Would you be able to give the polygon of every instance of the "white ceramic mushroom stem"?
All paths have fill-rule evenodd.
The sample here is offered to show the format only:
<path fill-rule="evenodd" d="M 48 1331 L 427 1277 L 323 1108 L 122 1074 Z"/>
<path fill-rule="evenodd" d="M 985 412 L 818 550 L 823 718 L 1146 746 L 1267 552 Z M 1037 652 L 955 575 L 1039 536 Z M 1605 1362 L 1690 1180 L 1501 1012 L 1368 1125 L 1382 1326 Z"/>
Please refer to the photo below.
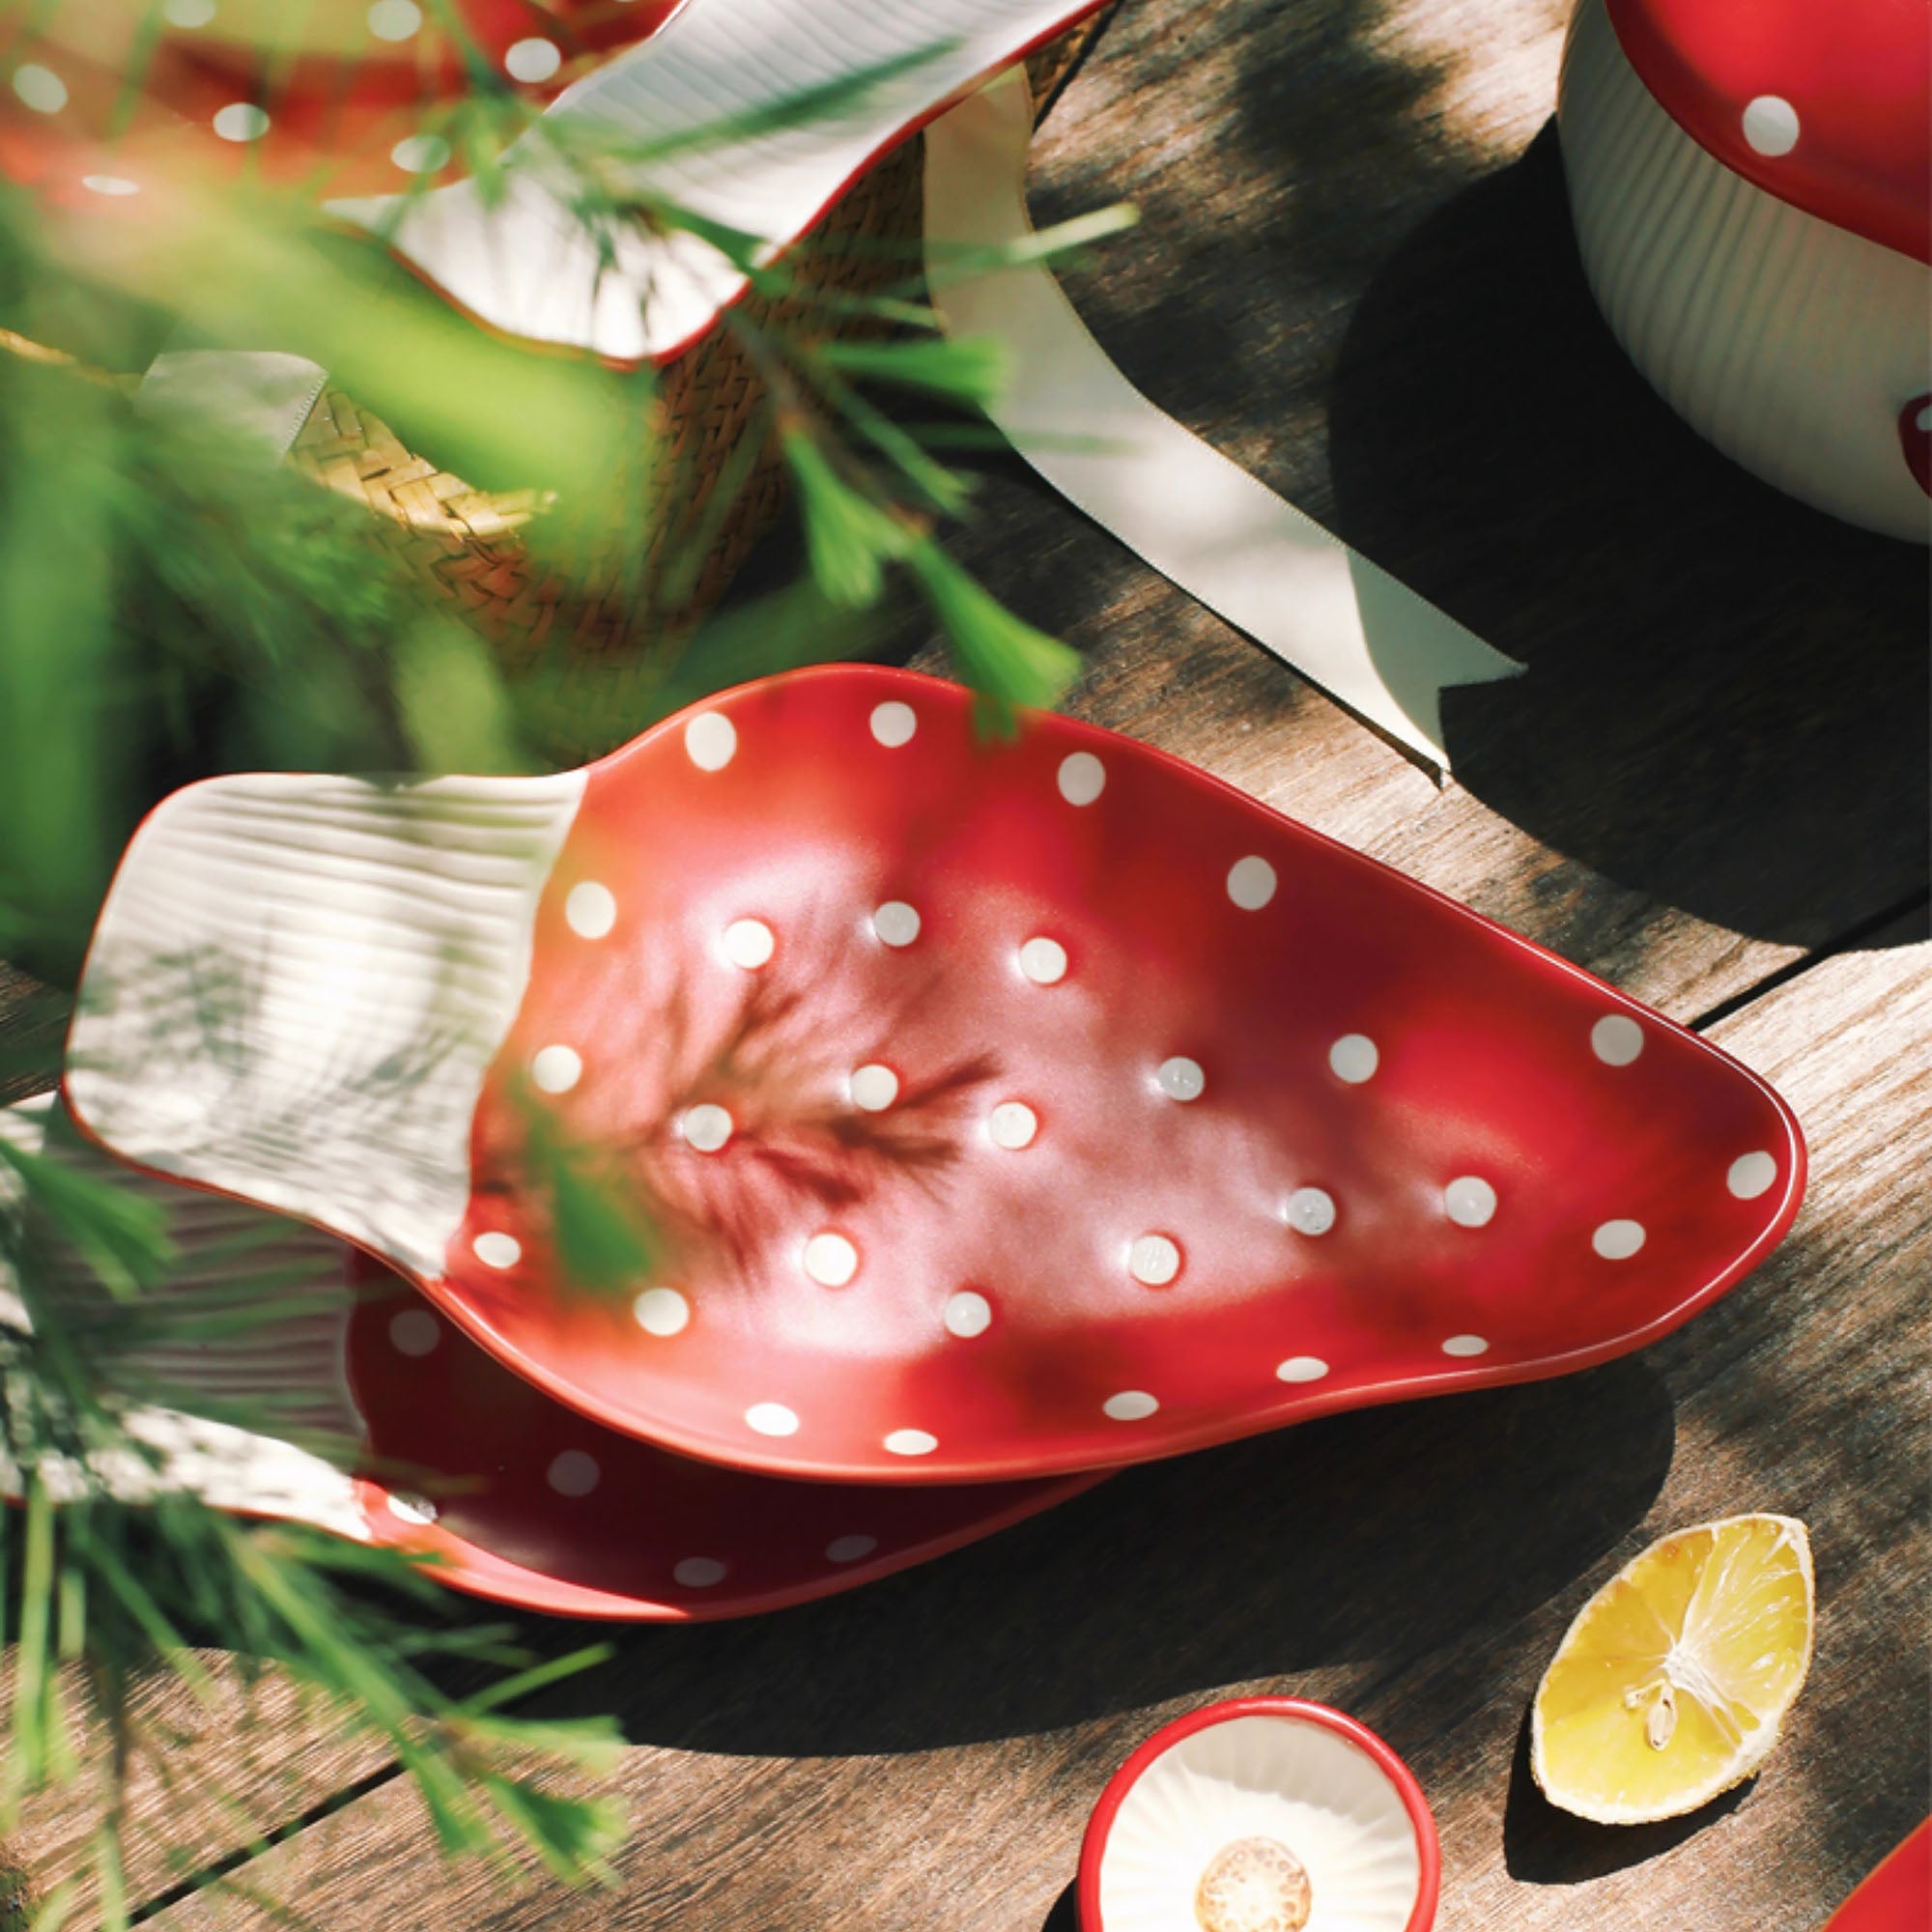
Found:
<path fill-rule="evenodd" d="M 84 1125 L 124 1158 L 157 1172 L 300 1214 L 327 1201 L 332 1230 L 426 1277 L 438 1277 L 469 1196 L 469 1130 L 485 1072 L 510 1028 L 528 980 L 534 909 L 582 797 L 582 773 L 549 778 L 437 781 L 406 784 L 322 776 L 254 775 L 215 779 L 173 794 L 148 817 L 128 846 L 99 921 L 69 1042 L 65 1093 Z"/>
<path fill-rule="evenodd" d="M 164 1206 L 178 1261 L 168 1282 L 155 1291 L 178 1316 L 229 1310 L 235 1287 L 248 1283 L 299 1308 L 213 1338 L 165 1340 L 130 1351 L 127 1365 L 146 1388 L 167 1391 L 168 1403 L 137 1405 L 125 1413 L 128 1433 L 155 1454 L 154 1462 L 132 1452 L 103 1455 L 88 1472 L 64 1463 L 43 1463 L 39 1471 L 58 1500 L 99 1485 L 125 1500 L 142 1500 L 163 1491 L 186 1491 L 222 1509 L 302 1521 L 361 1542 L 369 1536 L 353 1479 L 332 1463 L 293 1441 L 218 1418 L 222 1409 L 259 1411 L 295 1435 L 354 1445 L 364 1434 L 344 1375 L 344 1350 L 352 1300 L 340 1243 L 316 1230 L 220 1197 L 170 1185 L 121 1168 L 75 1137 L 51 1095 L 0 1111 L 0 1136 L 14 1146 Z M 57 1240 L 47 1241 L 37 1289 L 79 1318 L 105 1293 L 71 1251 Z M 0 1326 L 22 1328 L 28 1319 L 15 1286 L 0 1265 Z M 20 1472 L 0 1454 L 0 1488 L 18 1495 Z"/>

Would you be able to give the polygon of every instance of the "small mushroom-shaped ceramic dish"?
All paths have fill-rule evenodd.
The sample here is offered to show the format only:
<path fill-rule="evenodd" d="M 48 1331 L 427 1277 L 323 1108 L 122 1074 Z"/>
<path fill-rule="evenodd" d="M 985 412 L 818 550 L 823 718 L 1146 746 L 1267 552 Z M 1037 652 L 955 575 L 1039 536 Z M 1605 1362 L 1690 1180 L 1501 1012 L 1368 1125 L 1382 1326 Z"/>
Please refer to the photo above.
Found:
<path fill-rule="evenodd" d="M 242 1203 L 128 1172 L 80 1140 L 50 1097 L 0 1110 L 0 1139 L 162 1207 L 178 1264 L 144 1302 L 162 1317 L 117 1366 L 138 1391 L 127 1416 L 128 1432 L 156 1457 L 113 1460 L 94 1475 L 128 1500 L 175 1488 L 241 1516 L 294 1521 L 427 1560 L 437 1580 L 473 1596 L 551 1614 L 621 1621 L 686 1622 L 743 1616 L 836 1594 L 976 1541 L 1088 1488 L 1099 1478 L 960 1487 L 831 1487 L 766 1478 L 679 1457 L 590 1422 L 499 1367 L 401 1280 L 323 1232 Z M 80 1309 L 103 1292 L 57 1238 L 43 1246 L 41 1292 Z M 0 1267 L 0 1323 L 26 1319 Z M 237 1321 L 247 1302 L 271 1297 L 284 1305 Z M 0 1489 L 14 1495 L 19 1485 L 0 1461 Z M 7 1168 L 0 1166 L 0 1213 L 8 1210 Z M 223 1317 L 212 1333 L 193 1318 Z M 675 1312 L 653 1303 L 660 1323 Z"/>
<path fill-rule="evenodd" d="M 1579 0 L 1564 55 L 1557 121 L 1583 267 L 1612 330 L 1644 376 L 1691 425 L 1742 465 L 1777 488 L 1857 525 L 1923 543 L 1932 532 L 1932 355 L 1926 323 L 1932 279 L 1932 9 L 1908 0 Z"/>
<path fill-rule="evenodd" d="M 222 778 L 177 792 L 134 835 L 97 926 L 68 1048 L 66 1094 L 82 1128 L 126 1161 L 318 1223 L 399 1269 L 487 1350 L 573 1409 L 688 1455 L 785 1475 L 872 1483 L 1005 1481 L 1151 1459 L 1347 1406 L 1571 1372 L 1636 1348 L 1689 1319 L 1770 1252 L 1795 1212 L 1804 1174 L 1799 1126 L 1770 1088 L 1711 1045 L 1519 937 L 1156 751 L 1065 717 L 1026 716 L 1009 739 L 982 734 L 963 688 L 905 672 L 843 665 L 783 674 L 707 699 L 582 772 L 402 785 L 300 774 Z M 545 1134 L 579 1148 L 656 1234 L 648 1273 L 593 1289 L 559 1237 Z"/>
<path fill-rule="evenodd" d="M 1412 1774 L 1383 1742 L 1351 1719 L 1319 1704 L 1285 1698 L 1249 1698 L 1218 1703 L 1186 1715 L 1152 1735 L 1127 1759 L 1103 1791 L 1085 1836 L 1077 1884 L 1081 1932 L 1427 1932 L 1435 1919 L 1440 1855 L 1432 1814 Z"/>

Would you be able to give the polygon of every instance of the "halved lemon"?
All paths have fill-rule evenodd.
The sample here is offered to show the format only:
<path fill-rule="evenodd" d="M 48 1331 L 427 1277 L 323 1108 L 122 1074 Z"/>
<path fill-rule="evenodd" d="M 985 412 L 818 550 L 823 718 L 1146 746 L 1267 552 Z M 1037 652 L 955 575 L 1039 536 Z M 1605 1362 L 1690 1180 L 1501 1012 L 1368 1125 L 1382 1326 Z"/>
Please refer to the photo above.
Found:
<path fill-rule="evenodd" d="M 1532 1708 L 1531 1769 L 1538 1784 L 1555 1805 L 1597 1822 L 1628 1824 L 1669 1818 L 1691 1811 L 1756 1772 L 1777 1740 L 1780 1723 L 1804 1681 L 1812 1651 L 1815 1591 L 1807 1534 L 1802 1521 L 1756 1513 L 1679 1530 L 1646 1548 L 1591 1599 L 1570 1627 L 1539 1686 Z"/>

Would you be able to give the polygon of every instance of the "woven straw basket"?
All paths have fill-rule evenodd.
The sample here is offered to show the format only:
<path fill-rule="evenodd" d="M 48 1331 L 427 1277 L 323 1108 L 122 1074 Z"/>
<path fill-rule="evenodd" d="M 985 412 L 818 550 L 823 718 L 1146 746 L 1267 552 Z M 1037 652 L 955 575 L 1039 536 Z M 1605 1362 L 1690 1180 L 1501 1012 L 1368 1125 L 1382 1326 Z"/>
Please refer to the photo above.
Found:
<path fill-rule="evenodd" d="M 391 431 L 333 385 L 324 388 L 289 458 L 320 483 L 368 504 L 377 535 L 437 597 L 457 603 L 509 668 L 560 646 L 571 657 L 606 656 L 689 626 L 713 606 L 786 500 L 786 473 L 775 447 L 744 448 L 747 437 L 764 437 L 763 381 L 735 335 L 721 327 L 661 372 L 657 394 L 662 448 L 651 528 L 597 531 L 568 573 L 536 560 L 520 532 L 544 508 L 535 491 L 481 492 L 411 452 Z M 873 296 L 916 270 L 922 203 L 922 142 L 916 137 L 901 143 L 845 194 L 790 262 L 801 294 L 743 299 L 746 318 L 766 331 L 797 321 L 811 309 L 813 295 Z M 1027 62 L 1035 99 L 1046 104 L 1097 32 L 1104 9 L 1037 50 Z M 728 509 L 712 503 L 713 489 L 735 472 L 745 478 Z M 850 337 L 879 330 L 864 318 L 839 317 L 837 331 Z M 693 541 L 703 545 L 693 570 Z"/>

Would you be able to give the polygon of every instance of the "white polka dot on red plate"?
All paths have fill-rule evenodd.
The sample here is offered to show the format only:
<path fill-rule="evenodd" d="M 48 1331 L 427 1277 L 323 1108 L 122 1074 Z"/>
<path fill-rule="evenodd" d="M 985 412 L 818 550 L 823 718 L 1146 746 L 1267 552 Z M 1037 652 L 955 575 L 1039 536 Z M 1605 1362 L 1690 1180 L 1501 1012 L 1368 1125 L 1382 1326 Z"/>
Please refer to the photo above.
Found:
<path fill-rule="evenodd" d="M 521 82 L 534 84 L 548 80 L 557 72 L 562 63 L 561 51 L 552 40 L 541 37 L 531 37 L 515 42 L 506 51 L 504 58 L 505 70 L 511 77 Z"/>
<path fill-rule="evenodd" d="M 400 1520 L 412 1525 L 425 1525 L 433 1523 L 439 1515 L 438 1508 L 433 1502 L 417 1493 L 410 1492 L 391 1492 L 384 1498 L 389 1513 Z"/>
<path fill-rule="evenodd" d="M 682 1331 L 689 1324 L 691 1310 L 687 1297 L 675 1288 L 658 1286 L 643 1291 L 634 1299 L 633 1310 L 636 1320 L 646 1332 L 662 1338 L 672 1336 Z"/>
<path fill-rule="evenodd" d="M 1118 1421 L 1137 1421 L 1153 1415 L 1159 1408 L 1158 1400 L 1149 1392 L 1138 1390 L 1125 1390 L 1109 1397 L 1102 1405 L 1103 1411 L 1110 1419 Z"/>
<path fill-rule="evenodd" d="M 566 921 L 572 930 L 581 937 L 594 940 L 607 936 L 614 926 L 617 911 L 616 899 L 611 890 L 600 882 L 585 880 L 574 885 L 567 895 L 564 908 Z"/>
<path fill-rule="evenodd" d="M 1593 1232 L 1592 1248 L 1602 1258 L 1614 1261 L 1630 1259 L 1643 1247 L 1647 1233 L 1640 1223 L 1631 1219 L 1612 1219 L 1602 1224 Z"/>
<path fill-rule="evenodd" d="M 728 1143 L 734 1130 L 734 1122 L 726 1109 L 714 1103 L 699 1103 L 685 1110 L 679 1121 L 679 1130 L 686 1143 L 700 1154 L 721 1151 Z"/>
<path fill-rule="evenodd" d="M 248 143 L 260 138 L 268 132 L 270 123 L 268 113 L 253 103 L 237 101 L 223 106 L 213 117 L 212 125 L 214 132 L 222 139 L 237 143 Z"/>
<path fill-rule="evenodd" d="M 769 1437 L 785 1437 L 796 1434 L 800 1426 L 799 1417 L 790 1407 L 775 1402 L 765 1402 L 753 1405 L 745 1411 L 745 1421 L 753 1432 Z"/>
<path fill-rule="evenodd" d="M 1742 1200 L 1756 1199 L 1771 1187 L 1776 1179 L 1777 1169 L 1775 1157 L 1768 1151 L 1758 1151 L 1742 1155 L 1732 1162 L 1727 1173 L 1727 1190 L 1735 1197 Z"/>
<path fill-rule="evenodd" d="M 879 1547 L 877 1537 L 862 1534 L 853 1534 L 837 1538 L 826 1547 L 825 1553 L 828 1560 L 836 1564 L 847 1564 L 859 1561 L 874 1552 Z"/>
<path fill-rule="evenodd" d="M 1289 1225 L 1296 1232 L 1309 1236 L 1321 1236 L 1333 1229 L 1337 1216 L 1336 1203 L 1328 1192 L 1319 1187 L 1308 1186 L 1294 1190 L 1287 1201 L 1285 1214 Z"/>
<path fill-rule="evenodd" d="M 1459 1334 L 1448 1338 L 1440 1344 L 1442 1352 L 1453 1357 L 1468 1358 L 1478 1356 L 1488 1351 L 1490 1344 L 1484 1337 L 1472 1334 Z"/>
<path fill-rule="evenodd" d="M 857 1271 L 859 1259 L 857 1249 L 846 1236 L 830 1231 L 814 1235 L 806 1243 L 803 1256 L 804 1268 L 809 1277 L 821 1285 L 834 1288 L 845 1286 L 853 1279 Z"/>
<path fill-rule="evenodd" d="M 1258 910 L 1266 906 L 1275 895 L 1278 882 L 1274 867 L 1264 858 L 1250 854 L 1236 862 L 1228 874 L 1226 888 L 1231 901 L 1239 909 Z"/>
<path fill-rule="evenodd" d="M 675 1581 L 682 1586 L 694 1589 L 709 1588 L 724 1580 L 727 1573 L 727 1566 L 718 1559 L 700 1556 L 683 1558 L 673 1566 L 672 1575 Z"/>
<path fill-rule="evenodd" d="M 1198 1062 L 1183 1056 L 1175 1056 L 1163 1062 L 1156 1071 L 1155 1082 L 1160 1092 L 1168 1097 L 1182 1102 L 1189 1102 L 1199 1097 L 1205 1090 L 1205 1071 Z"/>
<path fill-rule="evenodd" d="M 403 137 L 390 150 L 390 161 L 403 172 L 424 174 L 437 172 L 447 163 L 451 156 L 451 147 L 446 139 L 437 134 L 424 133 Z"/>
<path fill-rule="evenodd" d="M 1605 1064 L 1614 1066 L 1628 1065 L 1638 1058 L 1644 1048 L 1644 1033 L 1637 1021 L 1626 1014 L 1616 1013 L 1603 1016 L 1596 1021 L 1591 1032 L 1592 1048 L 1597 1057 Z"/>
<path fill-rule="evenodd" d="M 1135 1280 L 1149 1286 L 1165 1286 L 1176 1278 L 1180 1268 L 1181 1257 L 1178 1244 L 1165 1235 L 1151 1233 L 1136 1237 L 1131 1244 L 1128 1256 L 1128 1270 Z"/>
<path fill-rule="evenodd" d="M 989 1137 L 995 1146 L 1008 1151 L 1020 1151 L 1031 1145 L 1037 1133 L 1038 1122 L 1035 1111 L 1023 1102 L 1006 1101 L 995 1106 L 988 1117 L 987 1129 Z"/>
<path fill-rule="evenodd" d="M 82 186 L 92 192 L 111 197 L 123 197 L 140 193 L 140 186 L 137 182 L 122 177 L 93 174 L 82 177 Z"/>
<path fill-rule="evenodd" d="M 69 90 L 59 75 L 45 66 L 36 63 L 24 63 L 14 70 L 12 78 L 13 91 L 24 105 L 37 113 L 55 114 L 67 105 Z"/>
<path fill-rule="evenodd" d="M 503 1232 L 486 1232 L 476 1236 L 471 1242 L 472 1251 L 476 1258 L 487 1265 L 498 1269 L 506 1269 L 516 1264 L 522 1257 L 522 1246 L 515 1236 Z"/>
<path fill-rule="evenodd" d="M 572 1498 L 587 1495 L 597 1487 L 601 1474 L 596 1459 L 584 1451 L 572 1449 L 561 1452 L 553 1459 L 545 1474 L 549 1486 L 559 1494 Z"/>
<path fill-rule="evenodd" d="M 767 964 L 774 955 L 776 941 L 772 928 L 759 919 L 747 918 L 734 921 L 725 927 L 722 942 L 726 958 L 734 965 L 748 971 L 756 970 Z"/>
<path fill-rule="evenodd" d="M 1058 983 L 1066 974 L 1068 959 L 1065 949 L 1058 941 L 1042 936 L 1036 936 L 1026 941 L 1019 950 L 1019 966 L 1025 977 L 1036 984 L 1048 985 Z"/>
<path fill-rule="evenodd" d="M 582 1058 L 575 1049 L 565 1044 L 552 1044 L 539 1049 L 532 1058 L 530 1067 L 532 1081 L 543 1093 L 557 1094 L 568 1092 L 578 1084 L 583 1070 Z"/>
<path fill-rule="evenodd" d="M 377 39 L 390 43 L 399 43 L 412 38 L 422 27 L 423 14 L 415 0 L 375 0 L 367 9 L 365 18 L 369 30 Z"/>
<path fill-rule="evenodd" d="M 1100 759 L 1091 753 L 1079 752 L 1065 756 L 1058 769 L 1057 781 L 1062 796 L 1076 808 L 1091 805 L 1101 795 L 1106 781 L 1106 771 Z"/>
<path fill-rule="evenodd" d="M 406 1356 L 422 1357 L 434 1351 L 440 1340 L 440 1325 L 436 1316 L 427 1309 L 413 1308 L 400 1311 L 391 1318 L 388 1327 L 390 1341 L 397 1350 Z"/>
<path fill-rule="evenodd" d="M 1497 1197 L 1492 1184 L 1480 1177 L 1464 1176 L 1451 1180 L 1443 1190 L 1443 1206 L 1448 1218 L 1458 1226 L 1473 1229 L 1486 1226 L 1493 1216 L 1497 1206 Z"/>
<path fill-rule="evenodd" d="M 908 947 L 918 938 L 922 924 L 921 915 L 907 902 L 895 900 L 882 903 L 872 914 L 872 924 L 877 937 L 886 945 L 896 948 Z"/>
<path fill-rule="evenodd" d="M 992 1313 L 990 1303 L 984 1295 L 973 1291 L 960 1291 L 951 1296 L 945 1306 L 943 1320 L 948 1332 L 959 1339 L 971 1339 L 984 1332 L 991 1324 Z"/>
<path fill-rule="evenodd" d="M 730 720 L 720 712 L 704 712 L 690 721 L 685 729 L 684 741 L 687 753 L 694 765 L 704 772 L 718 772 L 730 763 L 737 748 L 737 733 Z"/>
<path fill-rule="evenodd" d="M 918 729 L 918 718 L 910 705 L 899 700 L 887 700 L 875 706 L 870 714 L 869 724 L 871 734 L 880 745 L 894 749 L 899 748 L 910 742 Z"/>
<path fill-rule="evenodd" d="M 1787 99 L 1774 95 L 1762 95 L 1749 101 L 1743 112 L 1742 127 L 1746 140 L 1752 150 L 1769 157 L 1780 157 L 1792 152 L 1801 136 L 1798 113 Z"/>
<path fill-rule="evenodd" d="M 1362 1034 L 1349 1034 L 1335 1040 L 1329 1049 L 1328 1060 L 1331 1071 L 1347 1084 L 1362 1084 L 1374 1076 L 1379 1065 L 1378 1049 L 1373 1039 Z"/>
<path fill-rule="evenodd" d="M 872 1113 L 881 1112 L 892 1106 L 899 1093 L 900 1084 L 897 1074 L 890 1067 L 876 1062 L 855 1068 L 848 1081 L 852 1102 L 860 1110 Z"/>
<path fill-rule="evenodd" d="M 162 16 L 168 23 L 179 28 L 191 30 L 206 25 L 216 16 L 216 0 L 163 0 Z M 388 4 L 403 4 L 405 0 L 388 0 Z"/>
<path fill-rule="evenodd" d="M 1298 1355 L 1288 1358 L 1277 1365 L 1275 1372 L 1277 1378 L 1286 1383 L 1295 1384 L 1311 1382 L 1324 1378 L 1329 1372 L 1329 1364 L 1321 1358 L 1310 1355 Z"/>
<path fill-rule="evenodd" d="M 891 1433 L 884 1439 L 883 1445 L 890 1454 L 905 1457 L 917 1457 L 931 1453 L 937 1446 L 937 1438 L 929 1433 L 916 1429 L 902 1429 Z"/>

